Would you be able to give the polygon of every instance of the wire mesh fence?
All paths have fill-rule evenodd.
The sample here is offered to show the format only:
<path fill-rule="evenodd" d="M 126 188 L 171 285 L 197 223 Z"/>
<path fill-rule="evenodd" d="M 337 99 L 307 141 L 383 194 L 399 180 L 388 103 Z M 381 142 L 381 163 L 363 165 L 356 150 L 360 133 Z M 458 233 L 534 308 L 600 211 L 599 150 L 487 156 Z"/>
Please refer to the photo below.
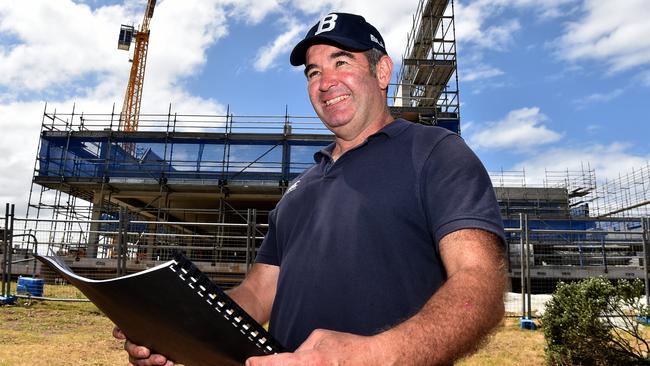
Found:
<path fill-rule="evenodd" d="M 544 305 L 560 281 L 570 282 L 592 277 L 603 277 L 611 280 L 624 279 L 642 279 L 646 286 L 646 300 L 648 289 L 648 275 L 647 262 L 650 228 L 648 218 L 628 218 L 624 219 L 608 218 L 553 220 L 531 219 L 526 215 L 521 215 L 518 227 L 506 228 L 508 271 L 511 281 L 511 291 L 506 298 L 506 312 L 513 316 L 536 317 L 543 313 Z"/>
<path fill-rule="evenodd" d="M 10 213 L 4 218 L 5 226 L 2 233 L 8 237 L 3 240 L 0 250 L 3 256 L 3 283 L 13 276 L 35 276 L 43 278 L 46 283 L 61 282 L 53 273 L 33 260 L 33 254 L 61 256 L 77 275 L 93 279 L 107 279 L 141 271 L 172 259 L 178 251 L 182 252 L 213 280 L 224 287 L 230 287 L 240 282 L 252 264 L 267 229 L 266 218 L 267 213 L 249 209 L 245 213 L 243 223 L 150 221 L 140 219 L 132 220 L 124 209 L 116 219 L 102 220 L 76 220 L 32 219 L 16 218 Z"/>

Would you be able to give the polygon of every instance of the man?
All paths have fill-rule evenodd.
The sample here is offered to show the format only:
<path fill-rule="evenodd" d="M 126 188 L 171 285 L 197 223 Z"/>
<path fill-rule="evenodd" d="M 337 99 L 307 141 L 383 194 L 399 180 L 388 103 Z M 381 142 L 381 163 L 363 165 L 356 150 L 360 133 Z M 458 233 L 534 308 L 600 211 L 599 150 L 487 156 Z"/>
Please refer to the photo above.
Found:
<path fill-rule="evenodd" d="M 320 119 L 336 136 L 335 142 L 315 155 L 316 164 L 294 181 L 269 217 L 269 230 L 253 267 L 242 284 L 231 291 L 230 295 L 261 324 L 270 320 L 270 333 L 293 352 L 249 359 L 246 365 L 423 365 L 448 364 L 475 349 L 478 343 L 502 319 L 505 278 L 503 268 L 503 228 L 490 180 L 482 165 L 457 135 L 438 127 L 428 127 L 392 118 L 386 104 L 387 90 L 393 67 L 380 33 L 361 16 L 332 12 L 318 22 L 292 52 L 291 63 L 295 66 L 304 64 L 310 100 Z M 131 344 L 127 339 L 125 347 L 134 365 L 173 364 L 160 355 L 151 355 L 146 348 Z M 124 339 L 124 335 L 116 328 L 114 336 Z"/>

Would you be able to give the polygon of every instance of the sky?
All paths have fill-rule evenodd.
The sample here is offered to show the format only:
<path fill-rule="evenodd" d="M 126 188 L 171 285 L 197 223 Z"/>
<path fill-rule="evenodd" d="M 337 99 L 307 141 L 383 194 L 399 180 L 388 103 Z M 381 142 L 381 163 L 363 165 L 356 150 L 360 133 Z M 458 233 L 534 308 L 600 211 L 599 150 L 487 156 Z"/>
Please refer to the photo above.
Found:
<path fill-rule="evenodd" d="M 594 169 L 599 180 L 612 179 L 649 163 L 650 147 L 650 0 L 458 0 L 454 1 L 462 136 L 490 171 L 524 171 L 530 184 L 541 183 L 545 171 Z M 159 0 L 153 16 L 142 104 L 143 113 L 167 113 L 169 106 L 178 114 L 224 114 L 227 109 L 239 115 L 289 115 L 313 116 L 302 68 L 290 66 L 288 60 L 291 49 L 317 20 L 332 10 L 361 14 L 379 29 L 398 70 L 418 0 L 320 0 Z M 27 204 L 44 108 L 70 114 L 74 105 L 76 113 L 110 113 L 114 104 L 121 107 L 130 69 L 129 54 L 116 48 L 120 24 L 140 25 L 146 0 L 0 0 L 0 203 L 9 202 L 21 207 Z"/>

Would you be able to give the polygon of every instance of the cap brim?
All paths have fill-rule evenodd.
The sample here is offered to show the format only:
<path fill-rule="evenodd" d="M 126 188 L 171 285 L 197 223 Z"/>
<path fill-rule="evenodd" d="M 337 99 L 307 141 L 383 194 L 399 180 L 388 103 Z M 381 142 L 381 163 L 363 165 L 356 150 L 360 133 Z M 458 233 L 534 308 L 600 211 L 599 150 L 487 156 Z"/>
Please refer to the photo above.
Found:
<path fill-rule="evenodd" d="M 316 44 L 326 44 L 333 45 L 345 50 L 354 51 L 365 51 L 371 49 L 372 46 L 351 40 L 348 38 L 332 36 L 315 36 L 303 40 L 296 45 L 290 55 L 290 63 L 294 66 L 299 66 L 306 63 L 306 53 L 309 47 Z"/>

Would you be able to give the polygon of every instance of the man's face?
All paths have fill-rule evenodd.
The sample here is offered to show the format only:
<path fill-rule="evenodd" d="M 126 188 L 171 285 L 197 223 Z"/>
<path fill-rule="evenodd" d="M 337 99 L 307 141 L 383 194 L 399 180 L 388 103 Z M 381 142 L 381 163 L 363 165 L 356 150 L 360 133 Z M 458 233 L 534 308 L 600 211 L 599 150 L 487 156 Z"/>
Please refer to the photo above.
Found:
<path fill-rule="evenodd" d="M 308 82 L 309 97 L 314 109 L 324 124 L 338 136 L 346 139 L 355 137 L 368 126 L 382 109 L 386 102 L 381 88 L 378 79 L 370 73 L 369 63 L 363 53 L 346 51 L 332 45 L 313 45 L 307 51 L 305 72 Z"/>

